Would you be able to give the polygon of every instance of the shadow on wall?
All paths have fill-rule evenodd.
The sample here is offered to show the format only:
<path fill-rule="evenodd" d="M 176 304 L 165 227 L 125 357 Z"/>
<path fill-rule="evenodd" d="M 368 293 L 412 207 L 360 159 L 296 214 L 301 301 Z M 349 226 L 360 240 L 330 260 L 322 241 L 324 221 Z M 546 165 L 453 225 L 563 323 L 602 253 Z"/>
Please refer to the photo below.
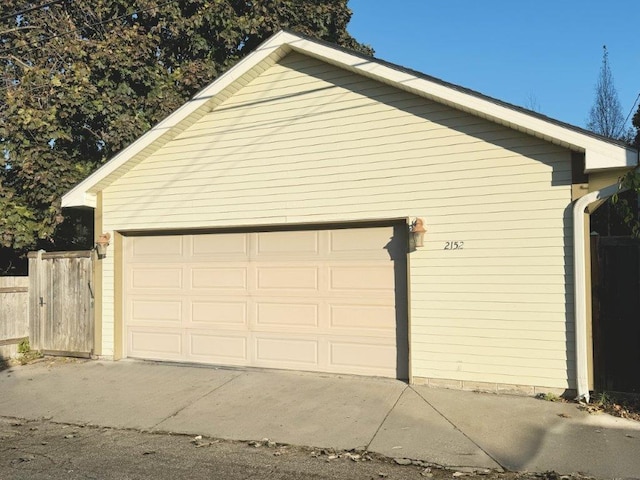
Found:
<path fill-rule="evenodd" d="M 391 260 L 394 264 L 395 306 L 396 328 L 396 347 L 397 354 L 396 363 L 397 367 L 396 374 L 396 378 L 403 380 L 409 380 L 409 350 L 408 327 L 408 266 L 407 257 L 409 249 L 408 232 L 408 226 L 404 223 L 394 225 L 394 230 L 393 235 L 388 243 L 384 247 L 387 251 Z"/>
<path fill-rule="evenodd" d="M 372 79 L 361 78 L 356 81 L 349 75 L 336 76 L 333 69 L 322 69 L 309 67 L 301 69 L 305 74 L 332 85 L 369 98 L 393 108 L 463 134 L 533 159 L 552 168 L 552 186 L 562 186 L 571 185 L 572 170 L 570 161 L 571 155 L 569 150 L 507 127 L 419 96 L 376 81 Z M 298 60 L 295 54 L 283 58 L 279 63 L 286 65 L 290 62 L 292 68 L 299 68 L 296 64 Z M 557 151 L 566 153 L 566 161 L 558 162 Z M 496 100 L 497 105 L 503 103 Z M 452 157 L 451 161 L 459 161 Z M 370 127 L 375 129 L 375 124 Z"/>
<path fill-rule="evenodd" d="M 577 393 L 576 353 L 575 330 L 575 310 L 574 267 L 573 228 L 573 204 L 570 204 L 564 211 L 563 219 L 564 265 L 565 291 L 565 326 L 564 330 L 565 338 L 566 366 L 569 388 L 564 391 L 563 397 L 569 399 L 574 399 Z"/>

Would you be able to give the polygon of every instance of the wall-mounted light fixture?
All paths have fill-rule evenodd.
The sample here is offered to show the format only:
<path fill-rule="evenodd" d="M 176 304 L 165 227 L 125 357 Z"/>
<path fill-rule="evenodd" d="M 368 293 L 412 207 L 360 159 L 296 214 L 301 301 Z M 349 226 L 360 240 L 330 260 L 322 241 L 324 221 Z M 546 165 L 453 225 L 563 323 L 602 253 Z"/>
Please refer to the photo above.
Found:
<path fill-rule="evenodd" d="M 110 234 L 108 233 L 102 233 L 98 238 L 96 242 L 95 249 L 97 253 L 98 259 L 105 259 L 107 252 L 107 247 L 109 246 Z"/>
<path fill-rule="evenodd" d="M 409 226 L 410 238 L 410 244 L 413 248 L 422 247 L 424 246 L 424 234 L 426 233 L 426 229 L 424 226 L 424 220 L 420 218 L 416 218 Z"/>

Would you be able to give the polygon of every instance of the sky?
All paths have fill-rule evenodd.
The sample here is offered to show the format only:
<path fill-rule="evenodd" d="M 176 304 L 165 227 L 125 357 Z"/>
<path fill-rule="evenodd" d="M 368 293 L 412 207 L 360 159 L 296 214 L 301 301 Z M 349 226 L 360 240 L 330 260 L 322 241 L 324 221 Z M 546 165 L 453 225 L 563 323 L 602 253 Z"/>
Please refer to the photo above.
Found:
<path fill-rule="evenodd" d="M 359 41 L 373 47 L 376 57 L 441 79 L 516 105 L 532 108 L 550 117 L 584 128 L 595 94 L 595 87 L 602 62 L 603 45 L 607 45 L 610 66 L 625 118 L 640 93 L 640 0 L 348 0 L 353 14 L 347 30 Z"/>

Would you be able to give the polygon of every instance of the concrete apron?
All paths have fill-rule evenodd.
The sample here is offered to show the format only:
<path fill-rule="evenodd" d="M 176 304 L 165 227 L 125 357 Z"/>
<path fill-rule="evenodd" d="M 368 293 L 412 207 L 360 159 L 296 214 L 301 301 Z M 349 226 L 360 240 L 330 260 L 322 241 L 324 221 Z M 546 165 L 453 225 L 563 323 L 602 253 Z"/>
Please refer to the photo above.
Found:
<path fill-rule="evenodd" d="M 606 415 L 590 415 L 578 410 L 575 405 L 546 402 L 525 397 L 504 396 L 412 386 L 390 379 L 266 370 L 239 370 L 130 361 L 110 362 L 89 361 L 65 364 L 41 362 L 0 372 L 0 416 L 31 419 L 48 418 L 57 422 L 171 432 L 238 440 L 258 440 L 265 438 L 281 443 L 341 449 L 360 447 L 389 456 L 423 460 L 445 466 L 460 466 L 568 473 L 578 471 L 591 475 L 631 477 L 640 473 L 640 424 Z"/>

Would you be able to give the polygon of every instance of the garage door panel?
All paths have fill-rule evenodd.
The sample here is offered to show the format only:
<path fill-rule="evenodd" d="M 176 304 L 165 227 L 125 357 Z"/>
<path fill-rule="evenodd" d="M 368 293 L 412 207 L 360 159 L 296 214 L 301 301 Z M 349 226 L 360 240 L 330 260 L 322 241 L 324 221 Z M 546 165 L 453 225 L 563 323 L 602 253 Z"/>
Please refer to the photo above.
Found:
<path fill-rule="evenodd" d="M 394 305 L 345 304 L 339 304 L 333 303 L 329 306 L 330 312 L 330 327 L 346 334 L 355 334 L 380 336 L 391 335 L 396 329 L 396 313 Z"/>
<path fill-rule="evenodd" d="M 181 266 L 170 268 L 156 268 L 144 266 L 138 266 L 134 265 L 132 271 L 130 287 L 134 290 L 156 292 L 161 289 L 181 290 L 184 286 L 183 270 Z"/>
<path fill-rule="evenodd" d="M 132 256 L 139 258 L 158 257 L 168 262 L 174 260 L 180 261 L 185 251 L 185 237 L 181 236 L 145 236 L 141 237 L 134 237 L 129 240 Z"/>
<path fill-rule="evenodd" d="M 268 366 L 280 368 L 300 368 L 304 369 L 318 366 L 318 340 L 312 337 L 304 338 L 298 338 L 270 336 L 264 336 L 256 334 L 254 337 L 255 358 L 256 364 L 263 366 Z"/>
<path fill-rule="evenodd" d="M 181 329 L 170 329 L 144 328 L 129 328 L 128 337 L 128 352 L 130 356 L 142 358 L 163 359 L 178 359 L 182 358 L 183 351 L 182 346 L 182 334 Z"/>
<path fill-rule="evenodd" d="M 316 256 L 320 254 L 320 232 L 316 231 L 307 231 L 289 232 L 262 232 L 255 234 L 256 241 L 255 243 L 256 247 L 255 251 L 256 259 L 260 260 L 262 256 L 273 257 L 283 257 L 287 259 L 294 258 L 302 254 L 307 259 L 309 255 Z"/>
<path fill-rule="evenodd" d="M 152 298 L 136 297 L 130 301 L 130 306 L 129 311 L 131 312 L 130 323 L 151 322 L 158 322 L 164 325 L 172 323 L 179 327 L 183 319 L 183 303 L 180 297 L 173 299 L 164 297 L 160 298 Z"/>
<path fill-rule="evenodd" d="M 329 232 L 329 242 L 330 254 L 338 255 L 343 254 L 347 254 L 353 259 L 355 255 L 357 258 L 364 257 L 375 260 L 389 261 L 390 257 L 387 248 L 393 237 L 394 233 L 393 227 L 381 227 L 379 228 L 334 230 Z"/>
<path fill-rule="evenodd" d="M 238 365 L 249 365 L 248 340 L 247 335 L 243 335 L 215 334 L 207 330 L 200 331 L 196 330 L 190 330 L 186 332 L 187 338 L 188 354 L 189 359 L 196 361 L 202 361 L 212 363 Z"/>
<path fill-rule="evenodd" d="M 197 299 L 191 300 L 190 305 L 190 319 L 189 326 L 212 328 L 223 328 L 228 327 L 233 328 L 246 329 L 248 325 L 248 310 L 247 301 L 240 296 L 236 301 L 213 300 Z"/>
<path fill-rule="evenodd" d="M 386 266 L 329 266 L 330 289 L 338 291 L 367 291 L 376 296 L 381 291 L 386 291 L 389 295 L 393 295 L 395 279 L 393 269 Z"/>
<path fill-rule="evenodd" d="M 286 327 L 285 328 L 295 327 L 299 329 L 312 328 L 316 328 L 319 326 L 320 306 L 316 303 L 296 303 L 290 298 L 284 298 L 282 299 L 272 299 L 269 301 L 262 301 L 258 300 L 256 303 L 257 312 L 256 319 L 256 328 Z"/>
<path fill-rule="evenodd" d="M 383 343 L 359 343 L 346 341 L 335 338 L 329 340 L 330 366 L 334 368 L 340 367 L 355 370 L 379 371 L 387 369 L 396 362 L 396 349 L 395 344 Z"/>
<path fill-rule="evenodd" d="M 248 271 L 247 267 L 207 267 L 193 266 L 191 269 L 191 288 L 196 290 L 201 289 L 211 289 L 218 290 L 222 289 L 229 290 L 239 290 L 246 291 L 248 287 L 247 281 L 248 275 Z"/>
<path fill-rule="evenodd" d="M 237 234 L 205 234 L 192 236 L 192 257 L 196 259 L 206 259 L 210 261 L 213 258 L 222 258 L 228 261 L 231 258 L 238 257 L 240 260 L 246 258 L 248 251 L 248 234 L 242 233 Z"/>
<path fill-rule="evenodd" d="M 317 291 L 319 284 L 319 267 L 275 267 L 257 266 L 257 290 L 290 290 L 294 291 L 305 290 Z"/>

